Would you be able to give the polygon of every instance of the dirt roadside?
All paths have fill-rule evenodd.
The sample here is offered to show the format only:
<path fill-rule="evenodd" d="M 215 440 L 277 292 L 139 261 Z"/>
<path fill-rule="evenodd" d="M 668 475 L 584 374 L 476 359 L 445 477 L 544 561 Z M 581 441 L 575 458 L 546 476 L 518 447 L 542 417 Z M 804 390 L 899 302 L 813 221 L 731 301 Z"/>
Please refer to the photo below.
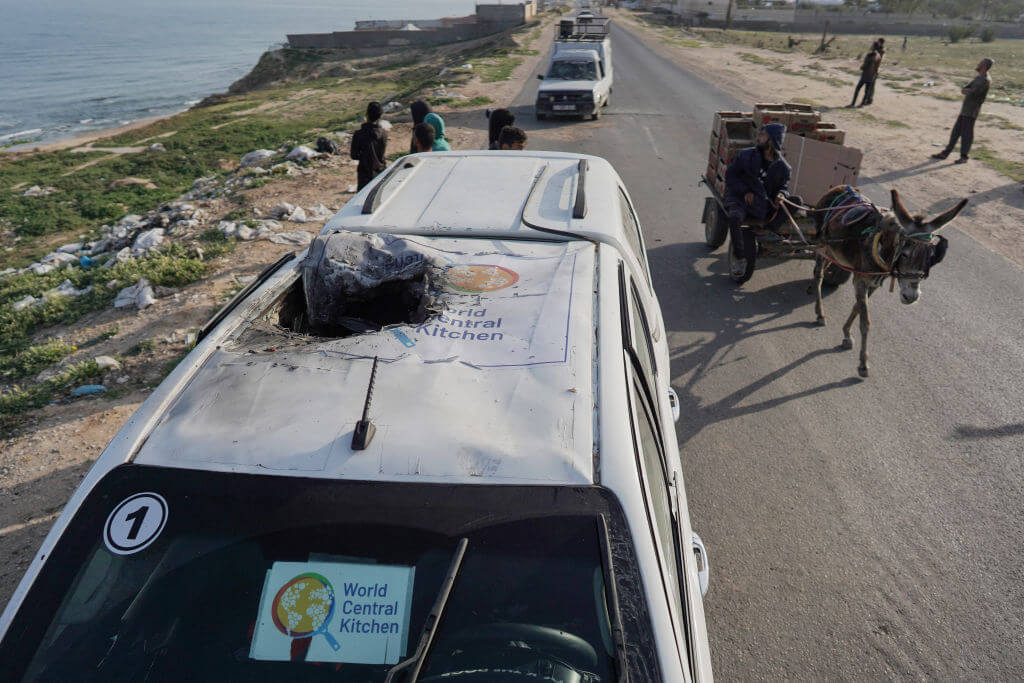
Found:
<path fill-rule="evenodd" d="M 212 316 L 230 295 L 268 264 L 297 247 L 254 241 L 238 243 L 232 252 L 215 260 L 208 276 L 178 290 L 158 292 L 157 303 L 142 311 L 109 308 L 89 315 L 73 325 L 42 331 L 40 338 L 60 338 L 80 348 L 63 363 L 72 363 L 103 355 L 119 358 L 122 366 L 106 378 L 112 396 L 54 403 L 31 413 L 28 425 L 18 435 L 0 441 L 0 605 L 6 603 L 54 520 L 97 456 L 173 365 L 188 351 L 187 336 Z M 334 211 L 350 199 L 356 182 L 354 162 L 349 161 L 345 150 L 338 156 L 317 160 L 295 177 L 282 178 L 260 188 L 243 191 L 243 204 L 221 197 L 196 204 L 209 217 L 202 229 L 214 228 L 220 218 L 241 207 L 264 217 L 271 208 L 283 202 L 305 207 L 323 204 Z M 497 108 L 511 101 L 551 46 L 550 17 L 539 35 L 533 39 L 528 52 L 506 80 L 486 83 L 477 75 L 460 86 L 448 86 L 447 91 L 470 99 L 486 95 Z M 487 122 L 484 109 L 441 106 L 434 109 L 446 119 L 448 137 L 454 149 L 485 149 L 487 145 Z M 406 111 L 385 117 L 392 122 L 388 150 L 391 155 L 408 149 L 412 126 Z M 317 233 L 324 223 L 282 223 L 280 233 L 295 230 Z M 88 137 L 60 143 L 61 147 L 89 142 Z"/>
<path fill-rule="evenodd" d="M 733 45 L 714 44 L 673 31 L 656 28 L 635 18 L 631 12 L 610 10 L 615 19 L 646 38 L 646 44 L 655 51 L 707 79 L 749 105 L 758 102 L 794 101 L 813 105 L 847 133 L 846 145 L 864 150 L 861 179 L 899 190 L 908 206 L 930 216 L 947 208 L 964 196 L 971 200 L 954 225 L 997 253 L 1024 267 L 1024 186 L 974 158 L 966 165 L 953 165 L 956 152 L 945 161 L 929 159 L 948 139 L 949 131 L 959 111 L 959 102 L 903 92 L 884 82 L 878 84 L 873 106 L 848 109 L 857 78 L 850 73 L 858 65 L 851 60 L 832 59 Z M 991 101 L 985 103 L 976 131 L 975 146 L 997 150 L 1000 157 L 1012 162 L 1024 162 L 1024 108 Z M 885 65 L 886 71 L 899 77 L 912 75 L 898 66 Z M 973 65 L 965 65 L 963 81 L 970 80 Z M 874 197 L 875 201 L 887 206 L 889 197 Z"/>

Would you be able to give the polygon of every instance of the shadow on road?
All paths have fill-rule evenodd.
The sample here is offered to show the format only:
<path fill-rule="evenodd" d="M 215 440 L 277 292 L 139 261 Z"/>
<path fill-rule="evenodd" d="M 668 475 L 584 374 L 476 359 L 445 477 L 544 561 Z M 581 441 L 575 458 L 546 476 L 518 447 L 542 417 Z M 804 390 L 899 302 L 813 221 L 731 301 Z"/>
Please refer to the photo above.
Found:
<path fill-rule="evenodd" d="M 709 256 L 706 246 L 697 242 L 660 246 L 648 252 L 652 272 L 662 274 L 655 284 L 669 330 L 700 334 L 703 339 L 676 347 L 671 358 L 671 375 L 681 403 L 682 413 L 691 417 L 676 424 L 680 446 L 685 444 L 707 426 L 721 421 L 771 409 L 790 401 L 837 389 L 858 385 L 862 381 L 853 377 L 816 386 L 751 404 L 741 405 L 745 399 L 808 362 L 820 357 L 844 352 L 837 346 L 816 349 L 781 367 L 750 379 L 745 386 L 712 403 L 704 403 L 696 386 L 719 366 L 747 359 L 735 351 L 740 343 L 758 335 L 775 334 L 796 329 L 821 330 L 813 321 L 813 312 L 808 308 L 808 320 L 796 322 L 782 320 L 798 309 L 809 305 L 814 300 L 805 292 L 808 280 L 802 279 L 757 289 L 736 288 L 725 275 L 725 261 L 719 253 L 706 272 L 701 272 L 698 261 Z"/>
<path fill-rule="evenodd" d="M 956 439 L 963 440 L 967 439 L 1000 438 L 1020 435 L 1024 435 L 1024 422 L 1020 423 L 1008 424 L 995 427 L 982 427 L 967 425 L 957 425 L 952 436 Z"/>

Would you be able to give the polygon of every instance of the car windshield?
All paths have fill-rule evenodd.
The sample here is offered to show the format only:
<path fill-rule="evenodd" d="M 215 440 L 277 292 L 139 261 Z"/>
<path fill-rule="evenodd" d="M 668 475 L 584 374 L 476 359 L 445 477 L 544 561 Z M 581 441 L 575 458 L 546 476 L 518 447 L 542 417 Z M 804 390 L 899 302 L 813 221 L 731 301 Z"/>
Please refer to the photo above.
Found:
<path fill-rule="evenodd" d="M 547 78 L 551 79 L 570 80 L 596 80 L 596 70 L 594 62 L 581 60 L 560 60 L 552 63 Z"/>
<path fill-rule="evenodd" d="M 617 615 L 610 612 L 605 547 L 616 546 L 614 574 L 635 577 L 618 587 L 628 641 L 649 642 L 649 618 L 636 586 L 635 558 L 621 551 L 625 523 L 611 493 L 597 487 L 573 489 L 355 483 L 282 477 L 210 473 L 126 465 L 115 470 L 97 485 L 67 529 L 0 645 L 0 669 L 32 681 L 111 680 L 383 681 L 389 669 L 415 652 L 426 620 L 461 537 L 469 544 L 419 680 L 537 680 L 580 683 L 617 680 L 621 666 L 610 634 Z M 602 518 L 610 520 L 607 545 Z"/>

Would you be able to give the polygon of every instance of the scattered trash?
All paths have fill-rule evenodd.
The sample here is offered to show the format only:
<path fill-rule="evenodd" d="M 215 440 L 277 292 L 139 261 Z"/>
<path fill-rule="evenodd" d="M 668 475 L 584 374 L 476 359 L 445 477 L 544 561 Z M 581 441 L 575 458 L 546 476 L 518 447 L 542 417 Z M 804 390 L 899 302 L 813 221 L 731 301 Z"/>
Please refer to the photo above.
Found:
<path fill-rule="evenodd" d="M 93 288 L 91 285 L 81 290 L 75 288 L 71 281 L 66 279 L 57 287 L 47 291 L 44 295 L 44 300 L 58 296 L 75 298 L 91 292 Z"/>
<path fill-rule="evenodd" d="M 126 178 L 118 179 L 111 182 L 107 187 L 107 192 L 121 187 L 138 186 L 146 190 L 156 190 L 158 186 L 149 179 L 134 177 L 128 177 Z"/>
<path fill-rule="evenodd" d="M 276 156 L 277 152 L 264 149 L 260 149 L 246 154 L 240 159 L 240 167 L 247 167 L 259 165 L 268 160 Z"/>
<path fill-rule="evenodd" d="M 334 141 L 326 137 L 319 137 L 316 144 L 317 148 L 317 152 L 329 155 L 335 155 L 341 153 L 338 144 Z"/>
<path fill-rule="evenodd" d="M 98 394 L 106 392 L 107 388 L 102 385 L 91 384 L 89 385 L 83 385 L 76 388 L 72 393 L 72 397 L 78 397 Z"/>
<path fill-rule="evenodd" d="M 286 245 L 306 246 L 313 240 L 313 234 L 300 230 L 287 232 L 277 233 L 269 239 L 272 243 Z"/>
<path fill-rule="evenodd" d="M 348 185 L 347 192 L 355 194 L 358 190 L 358 186 L 354 184 Z"/>
<path fill-rule="evenodd" d="M 134 305 L 137 309 L 142 310 L 151 305 L 156 301 L 152 288 L 146 278 L 140 278 L 136 284 L 125 288 L 120 291 L 117 296 L 114 303 L 114 308 L 122 308 Z"/>
<path fill-rule="evenodd" d="M 83 268 L 88 268 L 92 267 L 96 265 L 96 261 L 88 256 L 82 255 L 79 260 L 79 266 Z"/>
<path fill-rule="evenodd" d="M 121 376 L 116 379 L 117 384 L 123 384 L 129 381 L 130 378 L 127 376 Z"/>
<path fill-rule="evenodd" d="M 289 152 L 286 158 L 289 160 L 306 162 L 322 156 L 319 153 L 304 145 L 299 145 Z"/>
<path fill-rule="evenodd" d="M 256 238 L 256 231 L 249 227 L 243 224 L 239 226 L 236 231 L 236 237 L 241 240 L 246 241 L 252 240 Z"/>
<path fill-rule="evenodd" d="M 58 192 L 57 188 L 50 187 L 42 188 L 37 185 L 33 185 L 20 195 L 23 197 L 43 197 Z"/>
<path fill-rule="evenodd" d="M 144 252 L 155 248 L 163 242 L 165 231 L 163 228 L 155 228 L 139 234 L 132 246 L 132 251 L 139 252 Z"/>
<path fill-rule="evenodd" d="M 76 242 L 59 247 L 56 251 L 60 253 L 74 254 L 82 250 L 84 245 L 80 242 Z"/>
<path fill-rule="evenodd" d="M 395 101 L 391 101 L 384 105 L 383 109 L 383 113 L 387 114 L 402 110 L 404 106 L 399 102 Z"/>
<path fill-rule="evenodd" d="M 165 146 L 161 143 L 158 142 L 150 145 L 147 149 L 148 151 L 159 152 L 166 151 Z"/>
<path fill-rule="evenodd" d="M 93 359 L 101 371 L 105 371 L 108 370 L 120 370 L 122 366 L 117 360 L 109 356 L 98 356 Z"/>
<path fill-rule="evenodd" d="M 23 310 L 36 302 L 38 300 L 34 297 L 29 295 L 13 303 L 12 307 L 14 311 L 19 311 Z"/>

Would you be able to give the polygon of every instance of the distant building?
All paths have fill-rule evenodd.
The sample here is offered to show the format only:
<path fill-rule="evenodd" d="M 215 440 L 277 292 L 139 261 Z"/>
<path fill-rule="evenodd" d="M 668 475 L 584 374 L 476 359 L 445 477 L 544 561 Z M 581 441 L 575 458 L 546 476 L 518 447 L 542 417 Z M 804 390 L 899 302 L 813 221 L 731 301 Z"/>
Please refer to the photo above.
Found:
<path fill-rule="evenodd" d="M 699 24 L 701 20 L 725 21 L 729 5 L 729 0 L 676 0 L 672 9 L 677 14 L 686 22 Z"/>

